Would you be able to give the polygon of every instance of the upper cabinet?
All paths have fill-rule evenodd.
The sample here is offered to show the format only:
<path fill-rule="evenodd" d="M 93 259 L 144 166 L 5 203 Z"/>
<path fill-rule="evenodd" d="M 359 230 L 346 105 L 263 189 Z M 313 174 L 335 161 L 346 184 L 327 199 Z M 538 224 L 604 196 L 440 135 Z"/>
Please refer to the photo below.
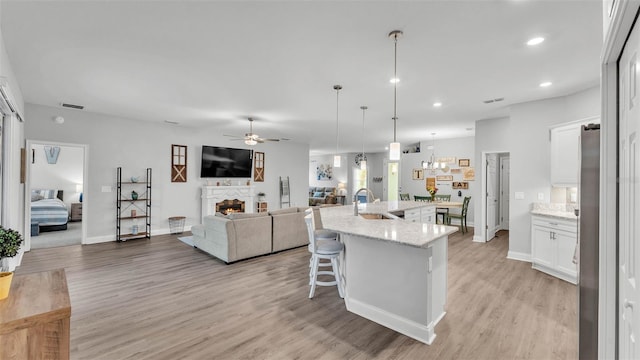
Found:
<path fill-rule="evenodd" d="M 551 147 L 550 152 L 551 157 L 550 161 L 551 167 L 551 182 L 552 186 L 563 187 L 577 187 L 579 182 L 580 160 L 580 142 L 581 126 L 591 123 L 600 123 L 599 118 L 596 117 L 552 128 L 550 131 Z"/>

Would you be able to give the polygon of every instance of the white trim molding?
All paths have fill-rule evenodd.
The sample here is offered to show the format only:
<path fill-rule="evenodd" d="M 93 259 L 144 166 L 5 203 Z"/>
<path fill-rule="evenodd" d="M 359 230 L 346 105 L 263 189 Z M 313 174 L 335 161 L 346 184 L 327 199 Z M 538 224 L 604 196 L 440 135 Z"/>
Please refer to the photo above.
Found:
<path fill-rule="evenodd" d="M 603 16 L 605 20 L 604 41 L 601 58 L 601 144 L 600 173 L 599 274 L 598 333 L 598 358 L 607 359 L 617 358 L 617 331 L 616 325 L 617 313 L 616 308 L 619 296 L 617 288 L 617 278 L 618 266 L 617 261 L 618 227 L 617 212 L 618 204 L 617 183 L 618 171 L 617 167 L 618 129 L 618 98 L 617 79 L 618 73 L 617 62 L 622 53 L 627 38 L 633 27 L 634 22 L 640 8 L 640 2 L 629 0 L 603 1 Z M 607 7 L 612 5 L 613 9 L 609 11 Z"/>
<path fill-rule="evenodd" d="M 531 254 L 519 252 L 517 252 L 509 250 L 507 256 L 508 259 L 526 262 L 531 262 Z"/>

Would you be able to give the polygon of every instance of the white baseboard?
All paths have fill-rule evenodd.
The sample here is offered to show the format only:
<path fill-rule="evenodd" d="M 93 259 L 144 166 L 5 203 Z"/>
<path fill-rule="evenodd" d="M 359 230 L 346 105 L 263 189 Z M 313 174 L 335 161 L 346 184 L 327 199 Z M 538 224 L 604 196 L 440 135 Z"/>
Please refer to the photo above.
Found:
<path fill-rule="evenodd" d="M 115 234 L 111 235 L 104 235 L 100 236 L 88 237 L 85 242 L 82 243 L 85 245 L 94 244 L 115 241 Z M 170 228 L 163 228 L 159 229 L 152 229 L 151 236 L 164 235 L 170 233 Z M 184 231 L 191 231 L 191 225 L 185 226 Z"/>
<path fill-rule="evenodd" d="M 485 243 L 485 241 L 483 237 L 483 236 L 478 235 L 474 235 L 472 241 L 475 242 L 481 243 Z"/>
<path fill-rule="evenodd" d="M 509 250 L 507 257 L 508 259 L 522 261 L 527 262 L 531 262 L 531 254 L 518 252 L 510 251 Z"/>
<path fill-rule="evenodd" d="M 428 325 L 421 324 L 389 312 L 354 299 L 345 298 L 347 310 L 403 334 L 426 344 L 431 345 L 436 336 L 435 331 L 435 323 L 433 322 Z M 437 318 L 439 321 L 444 315 L 444 313 Z"/>

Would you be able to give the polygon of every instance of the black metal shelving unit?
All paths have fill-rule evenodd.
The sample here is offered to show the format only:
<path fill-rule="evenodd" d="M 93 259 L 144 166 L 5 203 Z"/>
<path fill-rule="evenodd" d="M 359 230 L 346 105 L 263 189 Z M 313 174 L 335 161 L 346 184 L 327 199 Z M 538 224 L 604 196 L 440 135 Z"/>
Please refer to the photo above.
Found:
<path fill-rule="evenodd" d="M 151 200 L 152 178 L 152 168 L 146 168 L 146 178 L 143 182 L 122 181 L 122 167 L 117 167 L 117 177 L 116 224 L 116 241 L 120 242 L 135 239 L 145 238 L 150 239 L 151 229 Z M 144 219 L 145 223 L 145 227 L 144 231 L 138 231 L 135 235 L 132 231 L 123 233 L 123 225 L 131 230 L 137 219 Z M 137 199 L 133 199 L 129 190 L 134 191 L 139 190 L 144 187 L 144 191 L 139 194 Z M 124 213 L 128 210 L 135 210 L 137 214 L 133 215 Z M 123 194 L 123 187 L 128 194 Z"/>

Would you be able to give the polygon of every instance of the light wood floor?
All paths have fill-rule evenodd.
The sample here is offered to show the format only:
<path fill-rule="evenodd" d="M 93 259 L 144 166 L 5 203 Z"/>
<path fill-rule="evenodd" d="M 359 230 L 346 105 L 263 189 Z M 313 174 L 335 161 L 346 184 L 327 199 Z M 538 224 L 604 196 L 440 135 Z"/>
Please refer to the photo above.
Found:
<path fill-rule="evenodd" d="M 471 243 L 471 234 L 453 234 L 449 240 L 449 271 L 447 315 L 436 327 L 437 337 L 433 345 L 428 346 L 346 311 L 334 287 L 319 288 L 313 301 L 308 299 L 308 255 L 306 247 L 228 265 L 167 235 L 146 240 L 35 250 L 26 254 L 17 273 L 21 274 L 62 267 L 66 268 L 72 305 L 71 338 L 71 355 L 73 359 L 566 359 L 577 358 L 577 291 L 575 286 L 532 269 L 528 263 L 506 259 L 508 232 L 501 232 L 499 237 L 487 244 Z"/>

